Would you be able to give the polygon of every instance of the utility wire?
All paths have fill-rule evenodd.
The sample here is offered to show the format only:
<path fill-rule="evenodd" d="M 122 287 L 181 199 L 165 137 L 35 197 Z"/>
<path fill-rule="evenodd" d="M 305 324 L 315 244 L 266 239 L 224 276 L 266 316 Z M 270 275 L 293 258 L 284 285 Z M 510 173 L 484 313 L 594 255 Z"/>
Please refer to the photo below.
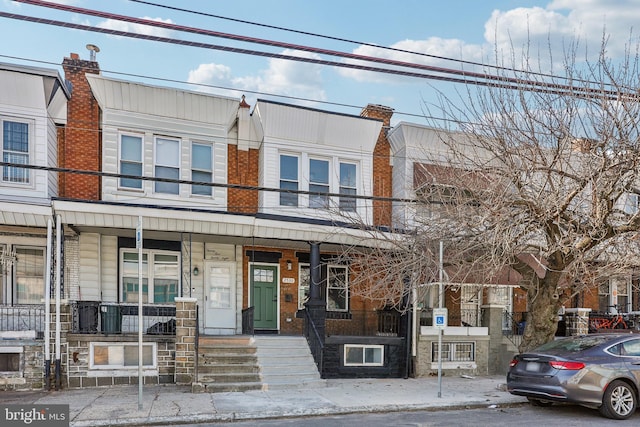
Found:
<path fill-rule="evenodd" d="M 234 22 L 282 31 L 336 41 L 376 48 L 378 49 L 430 58 L 475 66 L 503 71 L 507 71 L 517 73 L 525 73 L 529 75 L 552 78 L 563 78 L 552 74 L 521 70 L 511 67 L 507 67 L 460 59 L 413 51 L 354 40 L 333 36 L 326 35 L 288 28 L 234 18 L 217 15 L 199 11 L 170 6 L 142 0 L 128 0 L 131 2 L 182 12 Z M 586 80 L 574 80 L 578 82 L 594 84 L 596 83 Z"/>
<path fill-rule="evenodd" d="M 617 91 L 603 90 L 599 88 L 581 87 L 570 85 L 523 79 L 516 77 L 501 76 L 484 73 L 478 73 L 375 57 L 360 55 L 337 51 L 244 36 L 179 25 L 82 8 L 39 0 L 15 0 L 22 3 L 93 16 L 177 31 L 229 39 L 243 42 L 254 43 L 283 48 L 339 57 L 352 60 L 378 63 L 405 68 L 409 68 L 440 73 L 462 76 L 463 78 L 450 78 L 428 74 L 405 72 L 392 69 L 385 69 L 326 61 L 308 58 L 290 57 L 243 49 L 204 44 L 154 36 L 144 36 L 146 40 L 163 41 L 167 43 L 183 44 L 196 47 L 202 47 L 252 55 L 309 62 L 324 65 L 340 66 L 362 70 L 395 74 L 411 77 L 427 78 L 458 83 L 471 83 L 477 85 L 496 85 L 509 89 L 519 89 L 525 86 L 532 90 L 546 89 L 551 93 L 568 92 L 577 92 L 581 94 L 605 94 L 614 99 L 622 94 Z M 77 27 L 73 24 L 50 20 L 27 17 L 32 22 L 36 22 L 92 31 L 96 31 L 95 27 L 85 26 Z M 129 33 L 121 34 L 106 32 L 127 37 L 137 37 Z M 497 84 L 475 80 L 466 80 L 472 78 L 497 82 Z M 622 95 L 628 96 L 637 94 L 629 92 Z M 20 19 L 21 15 L 7 14 L 15 15 L 14 19 Z"/>

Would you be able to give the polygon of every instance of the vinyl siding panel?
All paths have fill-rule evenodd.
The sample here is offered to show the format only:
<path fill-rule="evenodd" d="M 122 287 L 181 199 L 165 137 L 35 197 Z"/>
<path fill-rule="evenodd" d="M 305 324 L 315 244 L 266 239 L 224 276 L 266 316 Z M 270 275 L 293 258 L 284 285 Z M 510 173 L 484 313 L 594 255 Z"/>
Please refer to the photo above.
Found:
<path fill-rule="evenodd" d="M 100 254 L 100 235 L 97 233 L 82 233 L 79 238 L 79 259 L 80 263 L 79 272 L 79 283 L 80 281 L 79 299 L 85 301 L 101 301 L 101 296 L 100 286 L 101 284 L 101 274 L 99 252 Z"/>

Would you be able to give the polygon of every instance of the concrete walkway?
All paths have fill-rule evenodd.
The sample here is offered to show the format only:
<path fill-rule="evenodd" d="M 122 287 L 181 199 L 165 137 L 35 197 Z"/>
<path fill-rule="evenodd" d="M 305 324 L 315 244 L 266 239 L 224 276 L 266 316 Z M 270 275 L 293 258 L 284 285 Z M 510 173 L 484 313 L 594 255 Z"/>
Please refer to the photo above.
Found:
<path fill-rule="evenodd" d="M 126 386 L 67 390 L 50 392 L 0 392 L 0 403 L 5 404 L 70 404 L 70 426 L 140 426 L 258 419 L 366 412 L 384 412 L 427 409 L 431 410 L 442 409 L 481 407 L 494 408 L 526 402 L 524 398 L 511 395 L 504 389 L 505 376 L 487 377 L 445 377 L 439 386 L 437 377 L 411 379 L 369 379 L 327 380 L 326 387 L 289 390 L 276 390 L 222 393 L 191 393 L 190 388 L 172 385 L 158 386 L 144 386 L 143 391 L 142 409 L 139 410 L 139 390 L 137 386 Z"/>

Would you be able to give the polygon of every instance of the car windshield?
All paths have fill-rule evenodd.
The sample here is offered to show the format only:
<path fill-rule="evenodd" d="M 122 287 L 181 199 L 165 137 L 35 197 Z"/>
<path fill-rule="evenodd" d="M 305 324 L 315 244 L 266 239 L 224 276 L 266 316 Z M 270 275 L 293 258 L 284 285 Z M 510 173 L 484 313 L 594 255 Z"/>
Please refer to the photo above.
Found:
<path fill-rule="evenodd" d="M 552 350 L 556 350 L 574 352 L 582 351 L 607 342 L 612 338 L 604 336 L 580 336 L 582 337 L 560 339 L 549 342 L 535 349 L 533 352 L 542 352 Z"/>

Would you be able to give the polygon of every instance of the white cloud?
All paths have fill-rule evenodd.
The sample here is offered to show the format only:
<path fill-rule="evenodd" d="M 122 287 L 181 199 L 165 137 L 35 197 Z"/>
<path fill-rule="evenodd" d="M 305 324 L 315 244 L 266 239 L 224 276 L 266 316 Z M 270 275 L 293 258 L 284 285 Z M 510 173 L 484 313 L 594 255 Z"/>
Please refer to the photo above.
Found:
<path fill-rule="evenodd" d="M 95 25 L 100 28 L 116 30 L 154 36 L 165 37 L 170 37 L 173 31 L 166 29 L 152 26 L 133 23 L 109 19 Z M 171 24 L 174 22 L 170 19 L 143 17 L 142 19 Z"/>
<path fill-rule="evenodd" d="M 614 2 L 607 0 L 550 0 L 546 7 L 521 7 L 503 11 L 496 10 L 486 19 L 483 44 L 469 43 L 463 40 L 433 37 L 423 40 L 405 40 L 396 42 L 390 47 L 421 53 L 474 62 L 495 63 L 495 54 L 504 55 L 506 66 L 524 66 L 510 63 L 511 54 L 514 50 L 518 59 L 523 50 L 527 51 L 537 68 L 540 64 L 542 72 L 552 71 L 549 58 L 551 54 L 555 66 L 560 66 L 568 46 L 575 41 L 579 42 L 579 55 L 583 55 L 586 48 L 591 55 L 599 52 L 605 31 L 608 39 L 607 54 L 614 58 L 622 56 L 630 43 L 633 47 L 639 39 L 630 32 L 640 20 L 640 10 L 636 0 L 622 0 Z M 390 59 L 453 68 L 460 68 L 456 63 L 368 46 L 359 46 L 353 53 Z M 399 81 L 398 76 L 341 68 L 340 73 L 357 81 L 382 82 Z M 377 66 L 373 62 L 366 65 Z"/>
<path fill-rule="evenodd" d="M 239 76 L 233 76 L 231 69 L 224 65 L 212 63 L 208 64 L 202 64 L 196 69 L 189 72 L 188 82 L 196 84 L 203 84 L 237 89 L 232 96 L 239 96 L 243 90 L 268 94 L 276 94 L 321 101 L 326 100 L 326 94 L 323 88 L 322 66 L 314 64 L 273 58 L 269 60 L 269 66 L 255 75 Z M 281 53 L 286 55 L 311 58 L 319 58 L 314 53 L 287 50 Z M 254 100 L 256 95 L 247 94 L 247 98 Z"/>

